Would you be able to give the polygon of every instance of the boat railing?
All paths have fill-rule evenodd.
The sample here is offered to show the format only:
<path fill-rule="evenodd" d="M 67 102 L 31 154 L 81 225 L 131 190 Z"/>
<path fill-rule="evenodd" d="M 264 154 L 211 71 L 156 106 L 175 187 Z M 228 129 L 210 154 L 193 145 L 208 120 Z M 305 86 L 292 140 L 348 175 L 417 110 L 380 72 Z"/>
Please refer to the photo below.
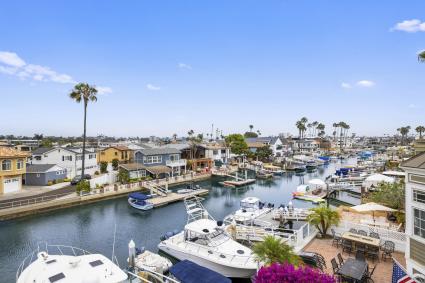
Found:
<path fill-rule="evenodd" d="M 242 264 L 244 267 L 248 264 L 250 260 L 254 263 L 254 257 L 251 255 L 245 255 L 247 256 L 240 255 L 230 254 L 222 252 L 219 252 L 211 247 L 185 241 L 183 241 L 184 246 L 183 247 L 184 250 L 196 253 L 197 255 L 201 254 L 210 258 L 214 256 L 216 260 L 221 261 L 226 261 L 229 263 L 233 263 L 238 262 L 238 264 Z M 181 247 L 182 241 L 174 238 L 170 238 L 173 243 L 177 244 Z"/>
<path fill-rule="evenodd" d="M 165 275 L 151 270 L 146 270 L 144 269 L 139 271 L 145 272 L 149 274 L 153 277 L 160 280 L 161 282 L 165 282 L 180 283 L 180 281 Z M 156 283 L 157 281 L 154 282 L 147 279 L 131 271 L 128 270 L 126 271 L 128 275 L 133 277 L 132 279 L 137 278 L 135 279 L 139 279 L 141 282 L 152 283 Z"/>
<path fill-rule="evenodd" d="M 44 251 L 48 253 L 52 252 L 59 252 L 60 255 L 78 256 L 91 254 L 91 253 L 83 249 L 71 246 L 63 245 L 49 245 L 44 242 L 38 244 L 36 249 L 32 250 L 24 259 L 18 267 L 16 274 L 16 282 L 19 277 L 26 268 L 37 259 L 38 253 Z M 118 262 L 115 256 L 116 264 Z"/>

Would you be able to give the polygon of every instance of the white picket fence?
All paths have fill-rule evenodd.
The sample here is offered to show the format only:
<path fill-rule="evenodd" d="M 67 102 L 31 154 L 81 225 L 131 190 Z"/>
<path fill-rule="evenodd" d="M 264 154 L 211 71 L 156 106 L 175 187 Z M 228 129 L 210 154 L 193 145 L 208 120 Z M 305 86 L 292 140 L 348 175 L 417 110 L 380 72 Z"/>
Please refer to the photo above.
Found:
<path fill-rule="evenodd" d="M 101 176 L 96 176 L 89 180 L 90 182 L 90 187 L 93 188 L 91 189 L 96 188 L 97 185 L 100 186 L 108 184 L 112 184 L 116 182 L 117 180 L 117 178 L 118 172 L 114 171 L 112 171 L 105 174 L 99 175 Z"/>
<path fill-rule="evenodd" d="M 406 246 L 406 239 L 407 237 L 405 233 L 396 231 L 389 229 L 376 227 L 348 221 L 341 221 L 339 225 L 334 228 L 336 232 L 341 234 L 348 231 L 352 228 L 359 230 L 365 230 L 368 234 L 371 232 L 375 232 L 379 234 L 382 242 L 386 240 L 391 241 L 395 243 L 395 250 L 405 252 Z"/>

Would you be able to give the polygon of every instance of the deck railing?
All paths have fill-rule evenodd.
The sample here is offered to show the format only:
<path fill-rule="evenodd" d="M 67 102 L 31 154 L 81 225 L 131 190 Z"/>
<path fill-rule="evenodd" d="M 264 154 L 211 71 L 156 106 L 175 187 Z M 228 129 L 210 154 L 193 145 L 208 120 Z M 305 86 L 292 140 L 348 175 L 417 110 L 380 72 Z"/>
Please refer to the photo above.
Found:
<path fill-rule="evenodd" d="M 12 208 L 30 205 L 37 204 L 45 202 L 59 199 L 69 195 L 73 193 L 74 192 L 69 192 L 65 193 L 52 195 L 40 196 L 38 197 L 28 198 L 21 200 L 17 200 L 4 202 L 0 203 L 0 209 L 3 209 Z"/>

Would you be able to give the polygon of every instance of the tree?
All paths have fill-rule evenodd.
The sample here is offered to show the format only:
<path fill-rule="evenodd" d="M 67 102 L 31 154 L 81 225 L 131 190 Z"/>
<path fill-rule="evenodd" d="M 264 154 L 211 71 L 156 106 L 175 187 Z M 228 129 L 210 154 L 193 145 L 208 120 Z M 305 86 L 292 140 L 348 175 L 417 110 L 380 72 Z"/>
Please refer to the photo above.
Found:
<path fill-rule="evenodd" d="M 255 154 L 260 160 L 267 160 L 271 158 L 273 154 L 273 152 L 269 145 L 266 146 L 258 148 Z"/>
<path fill-rule="evenodd" d="M 248 146 L 244 138 L 241 134 L 232 134 L 225 137 L 225 142 L 230 148 L 232 153 L 239 155 L 247 154 L 248 152 Z"/>
<path fill-rule="evenodd" d="M 283 242 L 282 239 L 272 236 L 265 236 L 263 242 L 259 242 L 255 244 L 252 248 L 254 254 L 257 261 L 264 263 L 266 265 L 270 265 L 274 263 L 288 263 L 298 265 L 300 262 L 300 258 L 294 252 L 292 247 Z"/>
<path fill-rule="evenodd" d="M 402 145 L 404 144 L 405 140 L 405 139 L 407 136 L 411 128 L 410 126 L 404 126 L 406 127 L 401 127 L 396 130 L 401 134 L 402 138 Z"/>
<path fill-rule="evenodd" d="M 313 282 L 322 283 L 336 283 L 337 281 L 335 277 L 331 275 L 322 272 L 318 269 L 316 269 L 306 266 L 301 266 L 297 268 L 293 265 L 287 263 L 283 264 L 275 263 L 270 266 L 262 266 L 252 282 L 259 283 L 283 282 L 288 283 L 309 283 Z"/>
<path fill-rule="evenodd" d="M 244 135 L 245 138 L 257 138 L 258 136 L 258 134 L 254 132 L 245 132 Z"/>
<path fill-rule="evenodd" d="M 53 144 L 51 139 L 49 138 L 44 138 L 43 140 L 42 138 L 41 144 L 40 142 L 41 147 L 49 148 L 53 147 Z"/>
<path fill-rule="evenodd" d="M 419 52 L 418 55 L 418 61 L 422 63 L 425 63 L 425 50 L 423 50 Z"/>
<path fill-rule="evenodd" d="M 83 179 L 77 184 L 76 189 L 77 194 L 80 194 L 82 192 L 90 192 L 90 182 L 86 180 Z"/>
<path fill-rule="evenodd" d="M 325 205 L 320 205 L 320 206 L 313 208 L 309 209 L 313 212 L 306 218 L 308 222 L 316 227 L 321 235 L 324 236 L 326 235 L 329 228 L 333 225 L 338 225 L 341 217 L 339 213 L 337 211 L 330 208 Z"/>
<path fill-rule="evenodd" d="M 249 125 L 250 132 L 252 132 L 254 127 L 253 125 Z"/>
<path fill-rule="evenodd" d="M 34 138 L 33 136 L 34 139 L 39 141 L 43 139 L 43 134 L 34 134 Z"/>
<path fill-rule="evenodd" d="M 419 139 L 422 139 L 422 133 L 425 132 L 425 127 L 423 126 L 419 126 L 415 128 L 416 132 L 420 133 L 419 134 Z"/>
<path fill-rule="evenodd" d="M 103 173 L 107 173 L 107 169 L 108 163 L 106 161 L 102 161 L 101 163 L 100 161 L 100 172 Z"/>
<path fill-rule="evenodd" d="M 399 210 L 403 210 L 405 202 L 405 189 L 404 182 L 400 182 L 392 183 L 383 182 L 378 184 L 377 188 L 366 197 L 365 202 L 374 202 Z"/>
<path fill-rule="evenodd" d="M 115 158 L 115 159 L 112 160 L 112 164 L 113 170 L 116 170 L 114 171 L 118 170 L 119 162 L 119 160 Z"/>
<path fill-rule="evenodd" d="M 117 175 L 119 182 L 122 182 L 120 183 L 124 184 L 128 183 L 130 178 L 129 179 L 129 175 L 128 171 L 124 170 L 125 169 L 120 169 L 118 175 Z"/>
<path fill-rule="evenodd" d="M 98 91 L 95 87 L 90 85 L 86 83 L 80 83 L 76 85 L 75 84 L 74 88 L 69 95 L 71 99 L 72 99 L 76 102 L 79 103 L 83 101 L 84 109 L 84 123 L 83 138 L 82 161 L 82 171 L 81 176 L 84 176 L 85 166 L 85 157 L 86 135 L 86 122 L 87 110 L 87 106 L 89 102 L 95 102 L 97 101 L 97 97 L 96 95 Z"/>

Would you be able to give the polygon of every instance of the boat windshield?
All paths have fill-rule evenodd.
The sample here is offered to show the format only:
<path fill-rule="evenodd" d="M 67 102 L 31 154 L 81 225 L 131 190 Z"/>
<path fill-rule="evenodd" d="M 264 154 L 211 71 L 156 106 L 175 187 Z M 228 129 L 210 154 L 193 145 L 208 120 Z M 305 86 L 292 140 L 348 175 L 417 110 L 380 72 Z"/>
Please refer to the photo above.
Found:
<path fill-rule="evenodd" d="M 229 239 L 229 236 L 222 230 L 216 230 L 213 232 L 208 234 L 202 235 L 190 235 L 190 232 L 189 235 L 189 239 L 190 241 L 201 245 L 213 247 L 217 246 L 221 244 Z"/>

